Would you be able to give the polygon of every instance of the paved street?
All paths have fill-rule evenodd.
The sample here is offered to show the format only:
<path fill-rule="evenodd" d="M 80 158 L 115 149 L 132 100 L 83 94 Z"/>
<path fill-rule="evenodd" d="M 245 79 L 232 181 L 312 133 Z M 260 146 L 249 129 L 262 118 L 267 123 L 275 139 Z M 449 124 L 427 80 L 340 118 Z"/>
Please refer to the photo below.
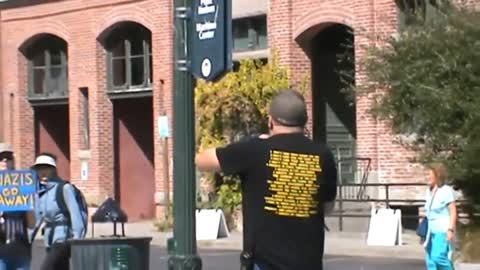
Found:
<path fill-rule="evenodd" d="M 422 270 L 425 268 L 422 260 L 395 258 L 355 257 L 331 255 L 327 255 L 325 259 L 325 270 L 402 270 L 406 269 L 413 270 Z M 219 250 L 205 249 L 200 251 L 203 262 L 203 269 L 208 270 L 239 270 L 238 256 L 239 251 L 231 250 Z M 166 248 L 153 245 L 151 252 L 150 261 L 150 270 L 167 270 L 166 262 L 167 262 Z M 43 250 L 40 246 L 36 246 L 34 258 L 33 270 L 38 269 L 43 254 Z"/>
<path fill-rule="evenodd" d="M 326 251 L 325 262 L 325 270 L 424 270 L 423 255 L 423 249 L 414 233 L 405 231 L 403 235 L 403 246 L 390 247 L 366 246 L 366 234 L 358 232 L 327 232 L 325 247 Z M 204 270 L 239 270 L 239 252 L 242 242 L 242 233 L 233 230 L 229 237 L 210 241 L 198 241 L 199 250 L 203 260 Z M 167 270 L 166 238 L 170 237 L 170 233 L 162 233 L 154 231 L 150 221 L 139 223 L 126 223 L 126 232 L 128 236 L 137 237 L 148 235 L 153 238 L 150 257 L 150 270 Z M 43 256 L 44 250 L 40 239 L 35 244 L 33 270 L 37 270 Z M 112 230 L 111 224 L 98 224 L 95 228 L 96 236 L 110 235 Z"/>

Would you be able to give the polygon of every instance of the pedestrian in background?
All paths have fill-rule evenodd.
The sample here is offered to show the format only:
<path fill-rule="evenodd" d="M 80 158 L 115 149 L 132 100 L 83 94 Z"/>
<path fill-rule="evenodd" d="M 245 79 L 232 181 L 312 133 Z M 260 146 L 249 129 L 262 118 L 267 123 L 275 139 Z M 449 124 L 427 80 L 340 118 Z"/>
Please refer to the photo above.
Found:
<path fill-rule="evenodd" d="M 27 212 L 23 211 L 15 211 L 13 212 L 8 212 L 0 213 L 0 270 L 29 270 L 31 262 L 31 246 L 28 235 L 28 228 L 34 228 L 35 224 L 34 211 Z M 7 144 L 0 144 L 0 170 L 14 170 L 14 152 Z"/>
<path fill-rule="evenodd" d="M 445 165 L 441 163 L 432 163 L 427 166 L 427 175 L 429 187 L 427 191 L 425 208 L 428 225 L 427 234 L 424 244 L 426 252 L 426 264 L 428 270 L 454 270 L 452 259 L 452 255 L 454 250 L 453 240 L 454 242 L 457 219 L 457 211 L 453 189 L 446 184 L 447 177 L 447 170 Z"/>
<path fill-rule="evenodd" d="M 225 147 L 209 149 L 197 155 L 196 164 L 200 171 L 221 172 L 227 175 L 239 175 L 242 182 L 244 229 L 244 241 L 241 259 L 243 269 L 269 270 L 323 270 L 323 262 L 325 227 L 324 217 L 327 209 L 331 209 L 336 196 L 337 182 L 337 171 L 333 155 L 327 146 L 314 142 L 303 133 L 307 122 L 307 110 L 303 96 L 294 90 L 285 90 L 276 95 L 270 103 L 268 124 L 270 133 L 231 144 Z"/>
<path fill-rule="evenodd" d="M 48 153 L 42 153 L 36 159 L 35 165 L 32 167 L 36 170 L 41 183 L 39 194 L 39 200 L 37 204 L 37 219 L 45 221 L 46 226 L 44 240 L 47 251 L 40 270 L 69 270 L 70 247 L 66 240 L 71 239 L 75 239 L 82 238 L 86 229 L 82 217 L 80 208 L 75 198 L 75 194 L 73 186 L 69 184 L 63 184 L 66 182 L 58 176 L 56 165 L 56 157 Z M 61 210 L 57 190 L 61 185 L 63 188 L 62 193 L 68 211 L 65 215 Z"/>

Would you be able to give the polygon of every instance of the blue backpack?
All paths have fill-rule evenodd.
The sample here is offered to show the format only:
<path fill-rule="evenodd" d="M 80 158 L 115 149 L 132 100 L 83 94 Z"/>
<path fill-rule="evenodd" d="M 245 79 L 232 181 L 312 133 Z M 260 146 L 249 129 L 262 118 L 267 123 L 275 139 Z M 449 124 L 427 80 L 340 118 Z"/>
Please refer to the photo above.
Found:
<path fill-rule="evenodd" d="M 88 227 L 88 205 L 82 192 L 73 184 L 68 181 L 60 181 L 56 190 L 56 200 L 61 212 L 68 220 L 71 227 L 70 215 L 65 201 L 64 196 L 63 190 L 65 185 L 71 185 L 73 188 L 75 196 L 75 199 L 80 210 L 84 227 L 84 232 L 81 236 L 82 238 L 86 236 L 87 231 Z"/>

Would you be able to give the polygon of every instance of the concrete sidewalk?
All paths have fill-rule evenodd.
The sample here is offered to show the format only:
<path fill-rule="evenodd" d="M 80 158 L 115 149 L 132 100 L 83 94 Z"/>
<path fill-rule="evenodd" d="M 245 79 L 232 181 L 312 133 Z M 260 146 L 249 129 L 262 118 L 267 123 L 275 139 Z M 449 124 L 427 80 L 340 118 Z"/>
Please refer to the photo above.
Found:
<path fill-rule="evenodd" d="M 366 241 L 367 237 L 366 233 L 350 232 L 326 232 L 325 253 L 331 255 L 355 256 L 374 257 L 392 257 L 415 259 L 423 259 L 423 248 L 414 232 L 405 231 L 403 235 L 403 246 L 383 247 L 367 246 Z M 125 225 L 126 229 L 126 235 L 131 237 L 140 236 L 148 236 L 152 237 L 152 245 L 166 247 L 167 238 L 171 237 L 172 233 L 156 232 L 152 221 L 136 223 L 129 223 Z M 229 237 L 211 241 L 198 241 L 198 247 L 204 249 L 233 250 L 241 250 L 242 244 L 242 233 L 237 231 L 232 231 Z M 95 224 L 95 237 L 105 236 L 109 236 L 113 234 L 113 224 Z M 91 237 L 91 227 L 89 227 L 89 233 L 88 237 Z M 121 232 L 119 225 L 116 232 Z"/>

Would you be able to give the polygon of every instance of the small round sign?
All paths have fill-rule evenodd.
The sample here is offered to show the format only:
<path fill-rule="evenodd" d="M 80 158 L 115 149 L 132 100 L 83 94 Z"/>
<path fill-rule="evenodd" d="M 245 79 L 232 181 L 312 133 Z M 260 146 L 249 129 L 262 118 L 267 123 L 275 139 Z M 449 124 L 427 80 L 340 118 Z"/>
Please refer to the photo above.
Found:
<path fill-rule="evenodd" d="M 202 75 L 206 78 L 210 76 L 212 69 L 212 64 L 210 60 L 211 59 L 206 58 L 202 61 L 201 72 L 202 70 Z"/>

